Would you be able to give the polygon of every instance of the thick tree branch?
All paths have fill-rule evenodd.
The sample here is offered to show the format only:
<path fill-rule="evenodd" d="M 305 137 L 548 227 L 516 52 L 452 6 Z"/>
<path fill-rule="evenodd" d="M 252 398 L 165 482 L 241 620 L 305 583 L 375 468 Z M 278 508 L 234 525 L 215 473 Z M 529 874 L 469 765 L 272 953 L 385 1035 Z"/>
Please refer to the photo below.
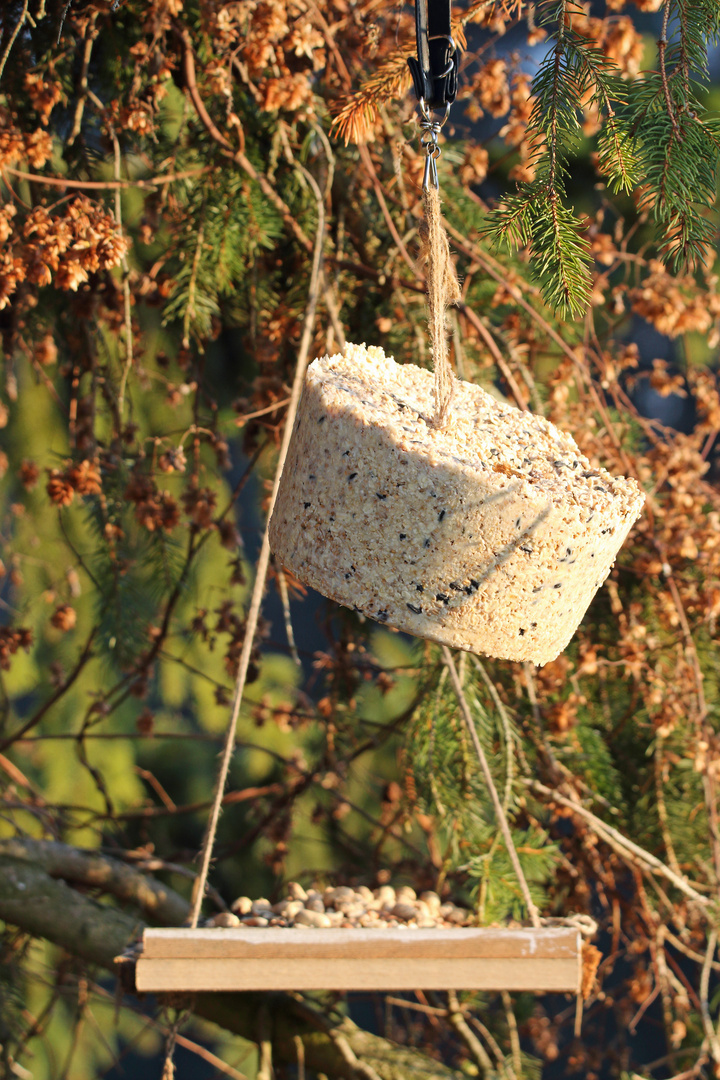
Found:
<path fill-rule="evenodd" d="M 103 856 L 91 851 L 84 851 L 62 843 L 21 838 L 0 839 L 0 859 L 7 858 L 33 864 L 53 878 L 97 888 L 114 896 L 123 902 L 133 904 L 140 908 L 152 922 L 171 926 L 181 924 L 187 917 L 189 904 L 181 895 L 157 880 L 118 860 Z"/>
<path fill-rule="evenodd" d="M 356 1080 L 357 1070 L 348 1060 L 348 1045 L 356 1059 L 373 1069 L 381 1080 L 459 1080 L 459 1073 L 411 1048 L 402 1047 L 360 1029 L 348 1018 L 335 1025 L 318 1014 L 315 1018 L 304 1003 L 284 994 L 221 993 L 196 995 L 194 1013 L 248 1040 L 256 1041 L 261 1008 L 268 1009 L 271 1020 L 273 1060 L 295 1065 L 297 1061 L 297 1039 L 301 1040 L 307 1069 L 334 1077 Z M 114 958 L 139 936 L 145 924 L 132 916 L 113 907 L 97 903 L 51 875 L 38 863 L 0 853 L 0 918 L 34 936 L 44 938 L 87 961 L 114 970 Z M 113 874 L 117 869 L 112 860 L 70 848 L 63 852 L 52 851 L 66 845 L 49 845 L 48 859 L 61 857 L 72 864 L 71 854 L 97 864 L 109 862 Z"/>

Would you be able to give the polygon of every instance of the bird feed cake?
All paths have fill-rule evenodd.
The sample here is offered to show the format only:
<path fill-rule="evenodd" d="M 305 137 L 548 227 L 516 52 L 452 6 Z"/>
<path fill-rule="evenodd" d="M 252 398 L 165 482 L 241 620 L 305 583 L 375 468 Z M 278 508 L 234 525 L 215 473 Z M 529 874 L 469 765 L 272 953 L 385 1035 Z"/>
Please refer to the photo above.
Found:
<path fill-rule="evenodd" d="M 446 428 L 433 426 L 433 374 L 414 365 L 398 365 L 379 348 L 347 344 L 345 354 L 316 360 L 309 368 L 289 452 L 270 525 L 270 542 L 276 557 L 302 581 L 336 601 L 390 626 L 464 650 L 538 665 L 554 660 L 569 642 L 642 508 L 644 497 L 636 482 L 592 467 L 572 438 L 544 419 L 500 402 L 480 387 L 458 381 Z"/>

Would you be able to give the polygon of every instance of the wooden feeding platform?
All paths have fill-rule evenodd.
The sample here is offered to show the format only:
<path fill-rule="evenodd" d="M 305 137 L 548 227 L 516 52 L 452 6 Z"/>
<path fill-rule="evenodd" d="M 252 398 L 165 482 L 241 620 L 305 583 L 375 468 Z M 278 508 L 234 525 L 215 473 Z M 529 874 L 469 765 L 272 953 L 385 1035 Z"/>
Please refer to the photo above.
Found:
<path fill-rule="evenodd" d="M 275 927 L 265 928 L 145 929 L 142 950 L 136 961 L 135 984 L 139 992 L 214 991 L 329 990 L 392 991 L 422 989 L 446 989 L 579 992 L 581 975 L 581 944 L 579 931 L 573 927 L 509 928 L 431 928 L 391 927 L 386 929 Z"/>

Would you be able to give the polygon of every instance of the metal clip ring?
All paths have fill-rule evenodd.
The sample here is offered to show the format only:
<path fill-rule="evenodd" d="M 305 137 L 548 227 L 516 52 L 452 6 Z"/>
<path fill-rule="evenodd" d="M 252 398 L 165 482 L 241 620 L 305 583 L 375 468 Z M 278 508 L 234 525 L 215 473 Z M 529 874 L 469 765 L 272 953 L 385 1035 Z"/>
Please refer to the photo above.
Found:
<path fill-rule="evenodd" d="M 433 73 L 433 79 L 443 79 L 452 74 L 455 66 L 454 58 L 457 51 L 457 46 L 451 34 L 436 34 L 427 38 L 428 42 L 436 40 L 446 40 L 448 43 L 448 58 L 449 62 L 447 67 L 442 73 L 436 74 Z"/>
<path fill-rule="evenodd" d="M 425 122 L 434 126 L 439 131 L 448 119 L 451 103 L 447 102 L 445 104 L 445 113 L 441 120 L 433 120 L 431 113 L 423 96 L 419 101 L 419 107 Z"/>
<path fill-rule="evenodd" d="M 449 47 L 449 53 L 450 57 L 453 57 L 457 51 L 457 46 L 451 34 L 435 34 L 427 38 L 428 42 L 436 40 L 447 40 Z"/>

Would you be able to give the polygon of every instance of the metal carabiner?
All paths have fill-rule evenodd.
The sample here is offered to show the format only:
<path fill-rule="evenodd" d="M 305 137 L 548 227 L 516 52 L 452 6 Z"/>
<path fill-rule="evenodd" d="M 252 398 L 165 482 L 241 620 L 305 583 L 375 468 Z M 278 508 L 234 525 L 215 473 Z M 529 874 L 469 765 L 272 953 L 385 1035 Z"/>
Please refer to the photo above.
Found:
<path fill-rule="evenodd" d="M 433 120 L 431 113 L 423 97 L 419 98 L 419 105 L 424 121 L 424 125 L 421 121 L 421 126 L 432 125 L 439 131 L 443 126 L 447 120 L 450 112 L 451 103 L 446 102 L 444 107 L 445 111 L 441 120 Z"/>
<path fill-rule="evenodd" d="M 450 103 L 445 103 L 445 112 L 441 119 L 434 119 L 430 110 L 422 96 L 419 103 L 422 116 L 420 123 L 421 131 L 421 144 L 426 150 L 426 159 L 422 187 L 424 191 L 432 187 L 439 188 L 439 183 L 437 169 L 437 160 L 442 152 L 438 142 L 439 134 L 448 117 L 450 109 Z"/>

